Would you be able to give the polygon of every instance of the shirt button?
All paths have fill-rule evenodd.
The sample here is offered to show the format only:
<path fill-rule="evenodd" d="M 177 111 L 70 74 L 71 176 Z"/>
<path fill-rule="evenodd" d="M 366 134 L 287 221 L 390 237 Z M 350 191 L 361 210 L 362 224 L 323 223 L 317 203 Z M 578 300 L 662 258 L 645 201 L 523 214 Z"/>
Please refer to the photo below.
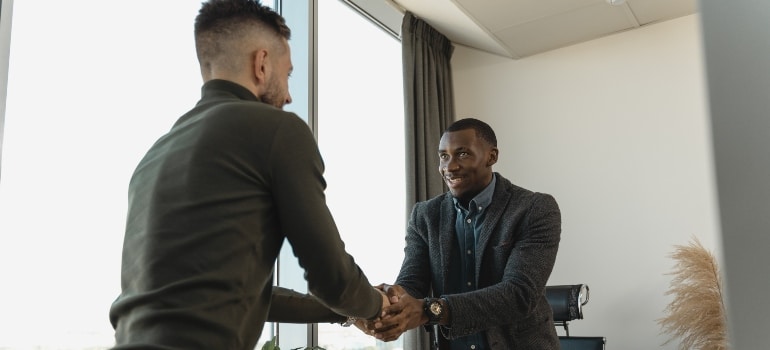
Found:
<path fill-rule="evenodd" d="M 483 207 L 481 205 L 480 207 L 479 205 L 478 210 L 481 211 Z"/>
<path fill-rule="evenodd" d="M 474 349 L 477 347 L 475 345 L 471 345 L 470 348 L 470 349 Z"/>
<path fill-rule="evenodd" d="M 469 255 L 473 253 L 472 252 L 471 250 L 467 250 L 467 254 Z"/>
<path fill-rule="evenodd" d="M 471 282 L 467 282 L 467 285 L 470 286 L 473 284 Z"/>
<path fill-rule="evenodd" d="M 470 224 L 471 223 L 471 219 L 467 219 L 466 222 Z"/>

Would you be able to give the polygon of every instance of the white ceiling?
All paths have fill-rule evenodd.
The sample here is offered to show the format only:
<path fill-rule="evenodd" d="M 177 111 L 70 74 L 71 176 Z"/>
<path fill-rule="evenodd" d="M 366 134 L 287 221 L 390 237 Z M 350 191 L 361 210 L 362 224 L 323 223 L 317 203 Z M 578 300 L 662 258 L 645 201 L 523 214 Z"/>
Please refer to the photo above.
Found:
<path fill-rule="evenodd" d="M 462 0 L 343 0 L 362 10 L 392 32 L 399 35 L 403 11 L 409 11 L 448 37 L 452 42 L 511 58 L 520 58 L 605 36 L 610 34 L 633 29 L 650 24 L 697 13 L 697 0 Z M 609 1 L 618 1 L 623 3 L 612 5 Z"/>

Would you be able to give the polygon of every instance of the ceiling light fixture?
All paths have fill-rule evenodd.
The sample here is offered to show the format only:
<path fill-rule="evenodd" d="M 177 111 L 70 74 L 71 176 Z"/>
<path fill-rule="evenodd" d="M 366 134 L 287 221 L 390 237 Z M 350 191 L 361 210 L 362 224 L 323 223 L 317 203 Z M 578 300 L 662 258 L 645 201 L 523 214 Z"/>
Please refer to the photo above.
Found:
<path fill-rule="evenodd" d="M 619 6 L 624 4 L 625 2 L 625 0 L 606 0 L 607 3 L 614 6 Z"/>

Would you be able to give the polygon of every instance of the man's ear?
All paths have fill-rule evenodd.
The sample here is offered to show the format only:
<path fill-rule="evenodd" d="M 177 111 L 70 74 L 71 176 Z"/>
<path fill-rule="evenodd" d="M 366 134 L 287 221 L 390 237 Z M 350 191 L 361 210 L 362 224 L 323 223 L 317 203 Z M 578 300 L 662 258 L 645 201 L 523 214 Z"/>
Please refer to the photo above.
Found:
<path fill-rule="evenodd" d="M 489 167 L 495 164 L 497 164 L 496 163 L 498 159 L 499 151 L 497 147 L 492 147 L 492 148 L 490 151 L 490 156 L 487 165 Z"/>
<path fill-rule="evenodd" d="M 261 49 L 256 51 L 254 55 L 253 62 L 254 77 L 257 83 L 261 84 L 266 82 L 269 75 L 269 68 L 268 51 L 264 49 Z"/>

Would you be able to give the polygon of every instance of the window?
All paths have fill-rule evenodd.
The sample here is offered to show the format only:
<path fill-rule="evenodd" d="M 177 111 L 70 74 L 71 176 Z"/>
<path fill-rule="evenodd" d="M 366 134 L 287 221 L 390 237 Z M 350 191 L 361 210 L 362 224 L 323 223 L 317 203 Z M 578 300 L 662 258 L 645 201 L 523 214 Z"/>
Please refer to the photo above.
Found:
<path fill-rule="evenodd" d="M 134 168 L 151 144 L 199 99 L 201 82 L 191 28 L 201 2 L 137 0 L 128 5 L 98 0 L 14 2 L 3 146 L 0 186 L 0 276 L 4 280 L 0 300 L 0 349 L 106 349 L 115 342 L 107 313 L 110 305 L 120 292 L 120 259 L 125 221 L 128 183 Z M 394 281 L 403 257 L 404 215 L 404 143 L 400 43 L 337 0 L 319 0 L 319 87 L 318 138 L 327 168 L 328 200 L 348 249 L 373 283 Z M 329 349 L 395 349 L 400 342 L 377 343 L 354 328 L 344 329 L 338 325 L 320 325 L 319 344 Z M 293 30 L 292 45 L 304 45 L 306 32 L 287 11 L 308 11 L 292 7 L 300 3 L 283 1 L 282 9 Z M 308 79 L 295 68 L 290 87 L 308 90 Z M 306 67 L 308 58 L 293 46 L 294 65 Z M 275 333 L 275 325 L 265 325 L 260 345 Z M 297 101 L 286 108 L 308 118 L 302 104 Z M 292 282 L 304 281 L 299 271 Z M 292 90 L 295 100 L 301 95 Z"/>
<path fill-rule="evenodd" d="M 134 168 L 149 146 L 172 125 L 175 120 L 199 99 L 201 80 L 193 42 L 192 23 L 200 5 L 198 1 L 134 1 L 129 4 L 97 0 L 72 1 L 14 1 L 0 191 L 0 275 L 3 281 L 0 302 L 0 348 L 21 349 L 102 349 L 114 344 L 113 332 L 108 317 L 109 306 L 120 292 L 120 260 L 126 212 L 128 182 Z"/>
<path fill-rule="evenodd" d="M 406 222 L 405 213 L 405 145 L 403 87 L 400 42 L 339 0 L 319 0 L 318 11 L 318 142 L 326 165 L 327 200 L 347 249 L 373 284 L 394 282 L 402 262 Z M 343 328 L 335 324 L 319 324 L 318 345 L 328 350 L 355 349 L 401 349 L 402 340 L 386 343 L 364 334 L 355 327 Z"/>

